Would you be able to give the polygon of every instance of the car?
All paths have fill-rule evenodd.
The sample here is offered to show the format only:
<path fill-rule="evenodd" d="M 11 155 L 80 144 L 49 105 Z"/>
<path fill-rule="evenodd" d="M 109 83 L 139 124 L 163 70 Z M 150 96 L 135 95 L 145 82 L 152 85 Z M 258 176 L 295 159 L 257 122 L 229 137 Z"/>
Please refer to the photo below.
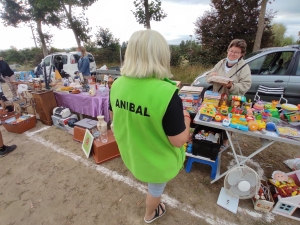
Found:
<path fill-rule="evenodd" d="M 79 56 L 77 52 L 56 52 L 47 56 L 41 61 L 40 65 L 43 66 L 45 62 L 47 74 L 50 70 L 50 63 L 52 59 L 53 61 L 54 66 L 55 65 L 59 72 L 61 72 L 61 70 L 65 71 L 66 73 L 73 77 L 75 72 L 78 71 L 78 64 L 77 64 L 80 57 Z M 96 64 L 93 56 L 91 53 L 87 53 L 90 63 L 90 70 L 92 75 L 96 75 Z M 34 69 L 35 75 L 39 68 L 39 67 L 40 66 L 38 66 Z M 52 78 L 54 73 L 52 69 Z M 44 69 L 41 70 L 44 72 Z"/>
<path fill-rule="evenodd" d="M 252 84 L 245 96 L 249 99 L 253 100 L 259 85 L 262 85 L 272 87 L 278 87 L 283 86 L 285 90 L 284 93 L 284 98 L 286 98 L 290 104 L 296 104 L 296 105 L 300 103 L 300 45 L 292 45 L 291 46 L 279 47 L 264 48 L 256 52 L 251 53 L 245 56 L 245 61 L 250 67 L 252 78 Z M 204 88 L 203 94 L 205 90 L 212 90 L 212 84 L 207 83 L 205 78 L 206 74 L 211 71 L 208 71 L 196 77 L 191 86 L 199 86 Z M 262 100 L 267 102 L 271 102 L 276 97 L 268 95 L 260 95 Z"/>

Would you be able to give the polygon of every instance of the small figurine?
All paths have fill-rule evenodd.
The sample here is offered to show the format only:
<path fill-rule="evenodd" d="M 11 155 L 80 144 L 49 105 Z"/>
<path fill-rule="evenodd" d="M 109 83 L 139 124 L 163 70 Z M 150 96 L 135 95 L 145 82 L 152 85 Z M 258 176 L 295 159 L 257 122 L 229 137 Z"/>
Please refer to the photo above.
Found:
<path fill-rule="evenodd" d="M 275 109 L 275 107 L 276 109 L 279 102 L 278 100 L 272 100 L 272 102 L 271 106 L 272 104 L 271 108 Z"/>

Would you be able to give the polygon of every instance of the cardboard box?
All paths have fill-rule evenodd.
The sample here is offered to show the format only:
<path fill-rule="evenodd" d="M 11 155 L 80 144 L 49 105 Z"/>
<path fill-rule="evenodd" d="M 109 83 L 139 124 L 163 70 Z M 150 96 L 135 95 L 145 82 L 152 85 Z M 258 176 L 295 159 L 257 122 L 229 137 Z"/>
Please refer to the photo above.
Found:
<path fill-rule="evenodd" d="M 261 179 L 261 183 L 265 186 L 268 187 L 270 195 L 269 198 L 270 196 L 270 201 L 258 199 L 258 200 L 253 197 L 252 200 L 252 201 L 254 205 L 254 209 L 260 211 L 267 212 L 271 212 L 271 209 L 272 211 L 274 205 L 274 201 L 272 195 L 270 191 L 270 189 L 266 181 L 262 180 Z"/>
<path fill-rule="evenodd" d="M 8 132 L 10 132 L 20 134 L 35 127 L 36 125 L 36 118 L 34 114 L 33 116 L 25 120 L 15 124 L 5 123 L 3 125 Z M 16 118 L 17 118 L 21 115 L 17 115 Z"/>
<path fill-rule="evenodd" d="M 103 143 L 99 140 L 94 140 L 92 148 L 92 154 L 96 163 L 98 164 L 106 161 L 119 156 L 120 154 L 119 150 L 112 131 L 108 129 L 107 133 L 108 137 L 108 141 L 107 143 Z"/>

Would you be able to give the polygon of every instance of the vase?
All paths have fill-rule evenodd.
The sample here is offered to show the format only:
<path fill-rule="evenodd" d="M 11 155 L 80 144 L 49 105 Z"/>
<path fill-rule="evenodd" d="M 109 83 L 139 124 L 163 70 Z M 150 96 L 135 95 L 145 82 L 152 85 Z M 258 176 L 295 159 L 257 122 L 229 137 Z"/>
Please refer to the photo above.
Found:
<path fill-rule="evenodd" d="M 103 143 L 106 143 L 108 141 L 107 134 L 107 123 L 104 119 L 104 116 L 100 115 L 101 116 L 97 116 L 98 121 L 97 126 L 97 128 L 100 133 L 100 138 Z"/>

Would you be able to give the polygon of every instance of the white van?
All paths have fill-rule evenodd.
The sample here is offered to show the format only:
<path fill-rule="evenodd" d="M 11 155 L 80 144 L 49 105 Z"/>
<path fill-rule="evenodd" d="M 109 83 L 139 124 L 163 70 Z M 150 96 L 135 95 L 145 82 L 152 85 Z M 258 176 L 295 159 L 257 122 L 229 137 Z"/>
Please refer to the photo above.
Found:
<path fill-rule="evenodd" d="M 78 61 L 80 57 L 79 56 L 76 52 L 55 52 L 50 55 L 46 56 L 41 62 L 41 66 L 46 65 L 46 70 L 47 74 L 49 74 L 50 68 L 50 63 L 53 56 L 53 63 L 60 73 L 62 69 L 63 70 L 67 73 L 73 77 L 75 72 L 78 71 Z M 90 53 L 88 53 L 88 57 L 90 61 L 90 67 L 91 75 L 95 75 L 96 73 L 96 64 L 93 55 Z M 51 74 L 52 76 L 50 77 L 54 78 L 54 73 L 53 68 Z M 37 69 L 37 66 L 34 71 L 34 73 Z M 43 71 L 44 73 L 44 69 L 43 67 Z"/>

